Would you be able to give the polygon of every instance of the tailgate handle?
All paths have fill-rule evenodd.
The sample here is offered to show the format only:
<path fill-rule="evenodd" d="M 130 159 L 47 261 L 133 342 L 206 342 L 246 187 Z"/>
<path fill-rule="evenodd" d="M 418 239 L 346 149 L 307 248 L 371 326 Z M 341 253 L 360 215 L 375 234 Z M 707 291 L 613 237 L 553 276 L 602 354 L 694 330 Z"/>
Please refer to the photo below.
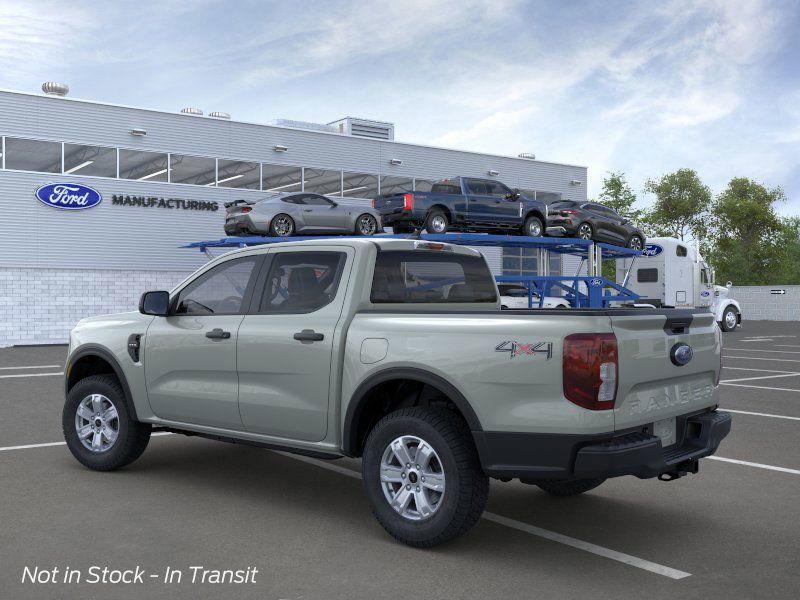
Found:
<path fill-rule="evenodd" d="M 687 317 L 677 317 L 667 318 L 664 327 L 664 331 L 668 334 L 673 335 L 686 333 L 690 326 L 693 320 L 693 316 L 689 316 Z"/>

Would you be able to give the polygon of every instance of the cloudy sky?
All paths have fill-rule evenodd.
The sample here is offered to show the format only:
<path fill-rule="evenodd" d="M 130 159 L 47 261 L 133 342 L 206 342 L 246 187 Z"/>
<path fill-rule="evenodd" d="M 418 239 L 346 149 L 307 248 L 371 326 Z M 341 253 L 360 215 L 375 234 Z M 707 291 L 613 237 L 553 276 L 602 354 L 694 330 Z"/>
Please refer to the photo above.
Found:
<path fill-rule="evenodd" d="M 783 186 L 790 199 L 781 212 L 800 215 L 800 35 L 800 2 L 755 0 L 610 2 L 483 0 L 388 0 L 321 2 L 147 0 L 107 2 L 0 0 L 0 88 L 36 92 L 44 79 L 68 82 L 73 97 L 170 110 L 188 106 L 231 112 L 235 119 L 265 122 L 275 117 L 324 122 L 346 115 L 393 121 L 398 140 L 510 155 L 533 151 L 539 158 L 589 166 L 589 195 L 596 195 L 608 170 L 624 170 L 638 193 L 645 179 L 682 167 L 694 168 L 716 192 L 733 176 L 749 176 L 771 186 Z"/>

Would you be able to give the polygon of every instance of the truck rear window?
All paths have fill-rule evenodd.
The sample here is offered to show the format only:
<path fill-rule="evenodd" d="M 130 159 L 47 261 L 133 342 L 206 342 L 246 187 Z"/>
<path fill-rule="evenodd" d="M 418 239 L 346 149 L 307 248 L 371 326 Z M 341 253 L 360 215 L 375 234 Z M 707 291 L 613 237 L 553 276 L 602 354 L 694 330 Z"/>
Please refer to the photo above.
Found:
<path fill-rule="evenodd" d="M 497 301 L 494 279 L 482 257 L 434 251 L 415 250 L 411 251 L 380 251 L 377 256 L 371 291 L 371 303 L 493 303 Z"/>

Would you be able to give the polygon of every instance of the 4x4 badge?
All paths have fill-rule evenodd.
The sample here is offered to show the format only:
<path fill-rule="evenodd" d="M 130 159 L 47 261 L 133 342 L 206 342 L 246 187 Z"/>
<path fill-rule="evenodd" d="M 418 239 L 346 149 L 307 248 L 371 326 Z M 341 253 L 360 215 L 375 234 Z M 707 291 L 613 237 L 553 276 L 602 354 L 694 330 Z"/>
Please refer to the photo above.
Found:
<path fill-rule="evenodd" d="M 518 356 L 529 355 L 533 356 L 537 354 L 541 354 L 546 356 L 545 360 L 552 358 L 553 346 L 553 342 L 522 343 L 512 340 L 508 340 L 502 342 L 495 347 L 495 352 L 508 352 L 511 359 Z"/>

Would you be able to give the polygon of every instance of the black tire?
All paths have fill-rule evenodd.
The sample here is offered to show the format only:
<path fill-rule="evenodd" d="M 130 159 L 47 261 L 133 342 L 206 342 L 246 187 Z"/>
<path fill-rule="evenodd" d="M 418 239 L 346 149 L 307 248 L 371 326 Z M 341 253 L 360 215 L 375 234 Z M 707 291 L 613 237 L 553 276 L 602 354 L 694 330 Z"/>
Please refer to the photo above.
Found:
<path fill-rule="evenodd" d="M 269 231 L 271 237 L 288 237 L 293 235 L 296 229 L 294 221 L 288 214 L 280 213 L 271 219 Z M 288 220 L 289 231 L 285 233 L 279 233 L 275 226 L 284 222 L 283 219 Z"/>
<path fill-rule="evenodd" d="M 429 212 L 425 222 L 425 230 L 431 234 L 446 234 L 450 224 L 449 219 L 445 211 L 438 208 L 434 208 Z M 443 227 L 438 225 L 443 222 Z"/>
<path fill-rule="evenodd" d="M 576 229 L 575 237 L 582 239 L 594 239 L 594 230 L 590 223 L 584 222 L 579 225 Z M 588 232 L 588 237 L 586 236 Z"/>
<path fill-rule="evenodd" d="M 397 410 L 384 417 L 375 426 L 367 438 L 362 464 L 364 489 L 376 518 L 386 531 L 397 540 L 413 547 L 432 547 L 462 535 L 472 528 L 482 515 L 489 493 L 489 479 L 482 471 L 477 452 L 467 425 L 459 417 L 444 409 L 436 410 L 415 407 Z M 415 521 L 402 516 L 391 507 L 384 494 L 380 477 L 382 455 L 394 439 L 405 435 L 418 436 L 432 447 L 440 459 L 445 479 L 445 489 L 437 508 L 429 518 Z"/>
<path fill-rule="evenodd" d="M 577 495 L 586 492 L 595 488 L 602 484 L 606 480 L 601 477 L 596 479 L 583 479 L 564 481 L 538 481 L 536 484 L 539 488 L 548 493 L 555 496 L 562 497 Z"/>
<path fill-rule="evenodd" d="M 627 245 L 628 248 L 641 251 L 644 247 L 644 240 L 638 235 L 632 235 L 629 239 Z"/>
<path fill-rule="evenodd" d="M 69 450 L 78 461 L 88 468 L 99 471 L 110 471 L 127 465 L 138 459 L 147 447 L 151 433 L 151 425 L 135 421 L 121 385 L 115 376 L 106 374 L 88 376 L 76 383 L 68 393 L 62 415 L 62 428 Z M 93 451 L 85 447 L 79 439 L 75 423 L 77 410 L 82 401 L 93 394 L 100 394 L 106 397 L 116 408 L 118 423 L 118 434 L 115 442 L 105 451 Z"/>
<path fill-rule="evenodd" d="M 738 314 L 736 310 L 732 306 L 728 306 L 723 313 L 721 323 L 720 321 L 719 325 L 722 331 L 726 332 L 730 332 L 735 331 L 738 326 Z"/>
<path fill-rule="evenodd" d="M 543 223 L 539 217 L 531 215 L 526 218 L 522 230 L 522 235 L 532 237 L 541 237 L 545 235 L 545 231 Z"/>
<path fill-rule="evenodd" d="M 378 224 L 377 220 L 372 214 L 365 213 L 358 216 L 355 222 L 355 234 L 358 235 L 368 236 L 375 235 L 378 231 Z M 369 220 L 371 227 L 369 230 L 369 233 L 365 233 L 366 228 L 362 224 L 362 220 Z"/>

